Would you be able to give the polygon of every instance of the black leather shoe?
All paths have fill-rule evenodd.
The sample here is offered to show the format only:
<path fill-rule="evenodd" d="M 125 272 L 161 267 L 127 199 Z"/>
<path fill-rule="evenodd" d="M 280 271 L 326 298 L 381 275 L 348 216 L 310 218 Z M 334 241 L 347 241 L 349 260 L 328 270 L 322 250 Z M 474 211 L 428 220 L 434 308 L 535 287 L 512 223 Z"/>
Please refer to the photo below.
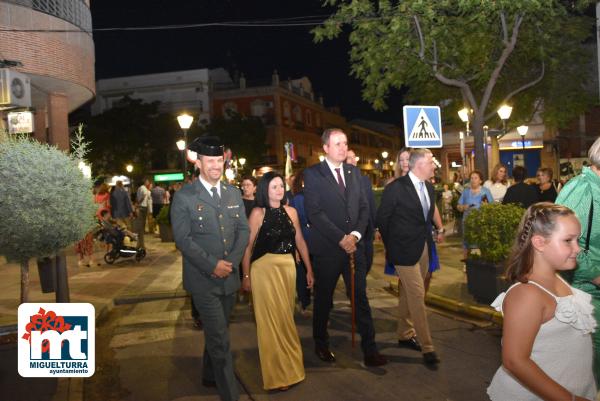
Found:
<path fill-rule="evenodd" d="M 435 352 L 428 352 L 423 354 L 423 359 L 425 364 L 431 366 L 440 363 L 440 360 Z"/>
<path fill-rule="evenodd" d="M 401 348 L 406 348 L 411 349 L 417 351 L 422 351 L 422 349 L 421 345 L 417 339 L 417 338 L 413 336 L 412 338 L 405 340 L 398 340 L 398 346 Z"/>
<path fill-rule="evenodd" d="M 202 381 L 202 385 L 205 387 L 216 387 L 216 381 L 212 380 L 204 379 L 203 377 Z"/>
<path fill-rule="evenodd" d="M 379 353 L 374 353 L 376 354 L 366 355 L 364 357 L 364 364 L 367 366 L 371 367 L 375 367 L 384 365 L 388 363 L 387 358 L 383 355 Z"/>
<path fill-rule="evenodd" d="M 335 362 L 335 355 L 326 347 L 316 347 L 315 350 L 316 355 L 323 361 L 325 362 L 329 362 L 330 363 Z"/>

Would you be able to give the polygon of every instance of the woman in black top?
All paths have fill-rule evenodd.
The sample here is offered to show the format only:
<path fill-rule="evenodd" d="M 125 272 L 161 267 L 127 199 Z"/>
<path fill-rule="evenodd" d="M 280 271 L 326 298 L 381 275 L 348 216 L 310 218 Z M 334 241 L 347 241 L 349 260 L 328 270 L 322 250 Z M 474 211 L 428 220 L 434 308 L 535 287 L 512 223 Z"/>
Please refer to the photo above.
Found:
<path fill-rule="evenodd" d="M 538 188 L 538 196 L 539 194 L 538 202 L 550 202 L 554 203 L 557 197 L 557 192 L 552 180 L 553 176 L 553 172 L 551 168 L 545 168 L 543 167 L 538 169 L 536 175 L 539 181 Z"/>
<path fill-rule="evenodd" d="M 305 379 L 302 350 L 294 321 L 296 269 L 294 254 L 297 248 L 305 264 L 308 287 L 312 287 L 314 279 L 307 246 L 303 238 L 298 216 L 295 209 L 284 204 L 284 181 L 281 175 L 270 172 L 264 175 L 258 184 L 257 197 L 257 206 L 253 209 L 249 219 L 250 237 L 242 262 L 243 272 L 243 288 L 248 291 L 252 288 L 253 296 L 253 304 L 257 329 L 258 344 L 264 389 L 268 390 L 275 389 L 284 390 Z"/>
<path fill-rule="evenodd" d="M 246 216 L 248 219 L 252 210 L 256 205 L 256 201 L 255 196 L 257 181 L 255 177 L 251 176 L 244 176 L 241 182 L 240 187 L 242 191 L 242 199 L 244 203 Z"/>

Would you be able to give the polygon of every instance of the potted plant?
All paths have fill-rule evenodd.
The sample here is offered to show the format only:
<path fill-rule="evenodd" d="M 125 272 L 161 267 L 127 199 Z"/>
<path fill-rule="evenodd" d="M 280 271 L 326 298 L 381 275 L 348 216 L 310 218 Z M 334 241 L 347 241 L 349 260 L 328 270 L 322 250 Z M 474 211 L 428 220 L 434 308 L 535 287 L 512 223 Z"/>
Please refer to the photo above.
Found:
<path fill-rule="evenodd" d="M 159 234 L 162 242 L 174 242 L 172 228 L 170 220 L 170 205 L 166 203 L 161 209 L 156 218 L 156 221 L 159 226 Z"/>
<path fill-rule="evenodd" d="M 84 176 L 78 167 L 81 157 L 85 152 L 80 134 L 79 138 L 79 147 L 69 154 L 49 145 L 39 143 L 23 136 L 8 137 L 0 134 L 0 215 L 0 253 L 9 261 L 19 262 L 21 266 L 21 302 L 28 302 L 29 280 L 29 259 L 59 255 L 64 249 L 85 236 L 95 225 L 94 217 L 96 209 L 91 196 L 92 181 Z M 60 265 L 62 269 L 66 276 L 66 265 Z"/>
<path fill-rule="evenodd" d="M 488 304 L 492 303 L 498 294 L 506 289 L 506 283 L 503 276 L 505 262 L 512 247 L 518 226 L 524 213 L 524 209 L 513 204 L 505 205 L 497 203 L 482 205 L 480 209 L 471 210 L 465 220 L 464 236 L 467 243 L 474 247 L 467 256 L 466 265 L 468 290 L 478 302 Z"/>

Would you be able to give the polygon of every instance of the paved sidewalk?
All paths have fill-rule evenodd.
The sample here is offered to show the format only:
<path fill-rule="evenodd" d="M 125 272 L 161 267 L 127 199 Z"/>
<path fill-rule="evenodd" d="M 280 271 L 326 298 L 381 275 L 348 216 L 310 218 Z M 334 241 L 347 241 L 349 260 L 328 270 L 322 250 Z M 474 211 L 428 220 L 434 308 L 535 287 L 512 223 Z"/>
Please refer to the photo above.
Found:
<path fill-rule="evenodd" d="M 70 249 L 67 255 L 68 263 L 70 296 L 72 302 L 89 302 L 94 304 L 98 317 L 112 309 L 114 303 L 125 303 L 139 300 L 169 297 L 185 294 L 181 284 L 181 258 L 173 243 L 162 243 L 155 235 L 147 235 L 148 256 L 138 264 L 132 259 L 118 260 L 114 265 L 108 265 L 102 261 L 103 251 L 98 249 L 94 257 L 103 263 L 99 266 L 85 267 L 78 267 L 76 255 Z M 463 270 L 461 241 L 458 236 L 449 235 L 446 241 L 438 246 L 441 265 L 441 269 L 434 273 L 427 299 L 429 305 L 480 319 L 501 322 L 501 316 L 487 305 L 478 304 L 466 290 L 466 276 Z M 0 334 L 12 331 L 16 328 L 17 312 L 20 296 L 20 265 L 7 262 L 0 256 Z M 33 259 L 30 263 L 30 302 L 54 302 L 55 293 L 45 294 L 41 293 L 36 263 Z M 397 290 L 397 278 L 383 274 L 384 258 L 382 243 L 375 243 L 375 256 L 371 276 L 389 282 L 391 291 Z"/>
<path fill-rule="evenodd" d="M 101 321 L 108 318 L 115 305 L 134 304 L 141 301 L 182 299 L 186 295 L 181 282 L 181 257 L 173 243 L 162 243 L 154 235 L 147 235 L 148 256 L 138 264 L 132 259 L 120 260 L 111 266 L 103 263 L 99 266 L 87 267 L 78 267 L 77 258 L 73 251 L 68 252 L 67 261 L 71 302 L 89 302 L 95 306 L 97 319 Z M 470 317 L 487 320 L 491 324 L 500 321 L 496 312 L 488 306 L 477 304 L 466 290 L 466 279 L 460 259 L 462 255 L 460 238 L 449 236 L 446 242 L 438 246 L 442 269 L 434 274 L 427 300 L 428 304 L 437 309 L 441 308 Z M 83 389 L 83 379 L 62 379 L 57 381 L 49 379 L 21 379 L 16 372 L 15 364 L 6 359 L 9 366 L 0 366 L 0 387 L 9 382 L 16 394 L 36 388 L 47 396 L 38 395 L 29 399 L 50 400 L 73 400 L 82 399 Z M 0 354 L 3 343 L 16 341 L 17 310 L 20 297 L 20 265 L 7 263 L 0 256 Z M 397 287 L 397 278 L 383 274 L 384 259 L 382 243 L 375 243 L 376 255 L 369 279 L 369 298 L 378 298 L 377 292 L 386 290 L 393 293 Z M 30 264 L 30 302 L 54 302 L 55 293 L 45 294 L 41 293 L 36 263 L 32 260 Z M 393 314 L 395 309 L 393 298 L 388 296 L 385 306 L 372 302 L 373 309 L 383 307 Z M 16 350 L 9 344 L 4 346 L 9 358 L 16 357 Z M 98 261 L 102 261 L 103 251 L 99 249 L 95 255 Z M 251 393 L 261 393 L 260 389 L 251 389 Z"/>

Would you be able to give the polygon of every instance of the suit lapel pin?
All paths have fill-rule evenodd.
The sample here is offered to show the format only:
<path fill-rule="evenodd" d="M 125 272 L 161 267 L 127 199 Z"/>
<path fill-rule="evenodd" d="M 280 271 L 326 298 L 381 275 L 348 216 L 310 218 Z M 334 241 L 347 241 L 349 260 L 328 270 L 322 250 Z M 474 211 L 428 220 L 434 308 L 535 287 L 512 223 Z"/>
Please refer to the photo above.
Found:
<path fill-rule="evenodd" d="M 198 204 L 197 207 L 197 209 L 198 211 L 202 211 L 203 207 L 203 206 L 202 204 Z"/>

